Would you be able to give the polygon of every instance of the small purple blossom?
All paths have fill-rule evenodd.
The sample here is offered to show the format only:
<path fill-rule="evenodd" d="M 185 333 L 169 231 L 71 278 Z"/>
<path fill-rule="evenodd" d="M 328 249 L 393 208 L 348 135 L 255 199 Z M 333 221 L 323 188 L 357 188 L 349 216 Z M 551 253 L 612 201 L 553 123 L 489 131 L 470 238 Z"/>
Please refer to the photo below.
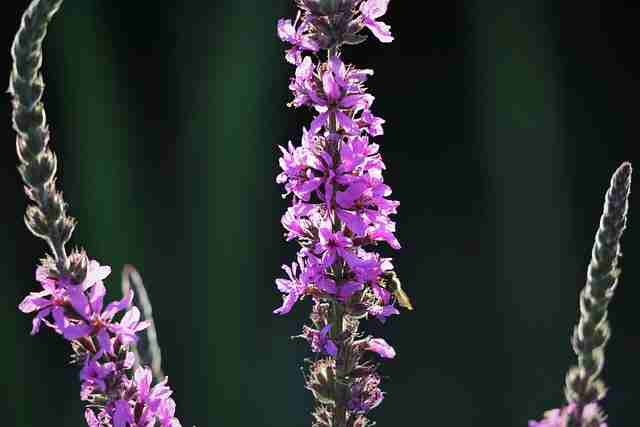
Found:
<path fill-rule="evenodd" d="M 302 61 L 302 57 L 301 53 L 306 50 L 313 52 L 317 52 L 319 48 L 318 44 L 309 37 L 304 34 L 308 28 L 308 22 L 303 22 L 299 23 L 300 12 L 293 24 L 290 19 L 281 19 L 278 21 L 277 30 L 279 38 L 283 41 L 287 42 L 293 46 L 286 51 L 286 60 L 293 65 L 298 65 Z"/>
<path fill-rule="evenodd" d="M 367 0 L 360 5 L 360 11 L 362 15 L 363 24 L 370 29 L 374 36 L 384 43 L 391 43 L 394 39 L 392 35 L 391 36 L 390 26 L 382 22 L 376 20 L 386 14 L 389 0 Z"/>
<path fill-rule="evenodd" d="M 111 362 L 101 364 L 96 357 L 91 357 L 86 360 L 85 364 L 80 373 L 80 378 L 82 382 L 81 391 L 81 396 L 82 400 L 87 400 L 89 395 L 99 392 L 105 393 L 107 389 L 106 379 L 117 370 L 115 363 Z"/>
<path fill-rule="evenodd" d="M 289 280 L 285 279 L 276 279 L 276 284 L 279 290 L 284 294 L 286 294 L 282 306 L 275 310 L 274 309 L 274 314 L 284 315 L 290 312 L 293 306 L 304 294 L 306 287 L 298 278 L 298 264 L 294 262 L 291 267 L 284 265 L 282 267 L 289 277 Z"/>
<path fill-rule="evenodd" d="M 351 397 L 348 403 L 348 408 L 355 413 L 367 413 L 379 405 L 382 401 L 384 397 L 382 392 L 379 387 L 380 381 L 380 377 L 374 373 L 357 379 L 351 388 Z"/>
<path fill-rule="evenodd" d="M 334 357 L 337 355 L 337 347 L 334 341 L 330 339 L 328 335 L 331 329 L 331 325 L 327 324 L 320 331 L 307 327 L 304 328 L 304 334 L 302 337 L 309 341 L 313 352 L 320 353 L 325 353 Z"/>

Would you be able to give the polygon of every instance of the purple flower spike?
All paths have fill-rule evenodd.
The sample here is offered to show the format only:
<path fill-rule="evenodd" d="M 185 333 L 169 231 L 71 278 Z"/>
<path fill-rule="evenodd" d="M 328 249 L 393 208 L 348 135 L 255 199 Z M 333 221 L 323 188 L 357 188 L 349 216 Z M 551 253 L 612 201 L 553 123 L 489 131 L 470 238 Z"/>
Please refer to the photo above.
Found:
<path fill-rule="evenodd" d="M 276 280 L 277 289 L 283 294 L 283 301 L 273 314 L 288 314 L 300 298 L 309 297 L 314 302 L 310 318 L 313 326 L 304 326 L 301 337 L 308 341 L 313 352 L 322 355 L 311 364 L 307 384 L 319 405 L 313 415 L 317 426 L 346 426 L 363 427 L 370 424 L 365 414 L 380 404 L 383 396 L 376 364 L 371 363 L 372 352 L 387 360 L 396 356 L 395 350 L 382 338 L 362 338 L 358 328 L 362 319 L 374 318 L 384 323 L 390 317 L 400 313 L 394 304 L 411 309 L 409 299 L 391 277 L 396 277 L 391 260 L 374 252 L 375 246 L 384 242 L 394 249 L 400 248 L 392 215 L 396 214 L 399 202 L 389 199 L 393 191 L 384 182 L 383 172 L 386 168 L 378 144 L 371 140 L 382 135 L 384 120 L 371 111 L 374 100 L 364 84 L 375 73 L 370 69 L 360 69 L 344 61 L 340 49 L 343 44 L 359 44 L 367 39 L 359 33 L 367 26 L 381 41 L 388 42 L 393 39 L 388 25 L 377 20 L 386 13 L 388 1 L 360 0 L 298 0 L 299 13 L 293 24 L 285 18 L 278 22 L 278 35 L 293 46 L 285 58 L 297 66 L 289 84 L 294 99 L 287 105 L 294 108 L 307 107 L 313 114 L 310 125 L 304 129 L 300 144 L 281 147 L 280 168 L 276 181 L 284 186 L 284 198 L 290 198 L 290 205 L 281 219 L 287 241 L 296 239 L 300 246 L 296 263 L 284 268 L 289 278 Z M 307 56 L 300 42 L 305 39 L 314 41 L 326 54 Z"/>

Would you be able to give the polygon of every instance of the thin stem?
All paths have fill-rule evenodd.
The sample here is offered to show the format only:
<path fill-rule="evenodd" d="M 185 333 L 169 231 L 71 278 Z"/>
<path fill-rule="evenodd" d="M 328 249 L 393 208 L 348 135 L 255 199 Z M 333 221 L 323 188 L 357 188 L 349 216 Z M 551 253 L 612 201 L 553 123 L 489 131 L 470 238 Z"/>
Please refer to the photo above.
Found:
<path fill-rule="evenodd" d="M 157 333 L 153 316 L 152 306 L 142 278 L 137 270 L 132 265 L 125 265 L 122 272 L 122 291 L 123 295 L 127 295 L 131 288 L 131 284 L 135 287 L 135 291 L 139 304 L 142 309 L 144 320 L 149 321 L 150 325 L 145 331 L 147 337 L 148 345 L 147 349 L 148 353 L 145 357 L 141 357 L 140 350 L 135 342 L 131 347 L 136 357 L 136 365 L 140 366 L 141 363 L 149 361 L 154 377 L 158 382 L 164 379 L 165 375 L 162 369 L 162 356 Z"/>

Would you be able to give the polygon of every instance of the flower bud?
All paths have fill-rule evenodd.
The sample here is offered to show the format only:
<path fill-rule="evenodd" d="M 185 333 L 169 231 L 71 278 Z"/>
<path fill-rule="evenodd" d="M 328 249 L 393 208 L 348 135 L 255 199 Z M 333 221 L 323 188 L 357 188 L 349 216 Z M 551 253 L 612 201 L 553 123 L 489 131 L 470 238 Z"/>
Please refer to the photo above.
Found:
<path fill-rule="evenodd" d="M 335 361 L 331 359 L 320 359 L 312 364 L 309 376 L 306 382 L 306 388 L 311 391 L 318 402 L 325 404 L 334 404 L 335 400 Z"/>
<path fill-rule="evenodd" d="M 333 427 L 333 415 L 332 408 L 324 406 L 319 406 L 312 414 L 314 420 L 313 427 Z"/>

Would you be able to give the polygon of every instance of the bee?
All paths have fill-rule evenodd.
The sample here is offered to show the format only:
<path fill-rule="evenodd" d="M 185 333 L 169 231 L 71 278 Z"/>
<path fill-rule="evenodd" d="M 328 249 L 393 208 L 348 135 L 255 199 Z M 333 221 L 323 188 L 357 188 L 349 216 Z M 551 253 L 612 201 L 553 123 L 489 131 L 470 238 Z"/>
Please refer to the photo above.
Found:
<path fill-rule="evenodd" d="M 388 271 L 383 273 L 382 277 L 380 279 L 380 285 L 385 288 L 392 292 L 395 297 L 400 305 L 408 310 L 414 310 L 409 297 L 404 291 L 401 286 L 401 283 L 397 275 L 394 271 Z"/>

